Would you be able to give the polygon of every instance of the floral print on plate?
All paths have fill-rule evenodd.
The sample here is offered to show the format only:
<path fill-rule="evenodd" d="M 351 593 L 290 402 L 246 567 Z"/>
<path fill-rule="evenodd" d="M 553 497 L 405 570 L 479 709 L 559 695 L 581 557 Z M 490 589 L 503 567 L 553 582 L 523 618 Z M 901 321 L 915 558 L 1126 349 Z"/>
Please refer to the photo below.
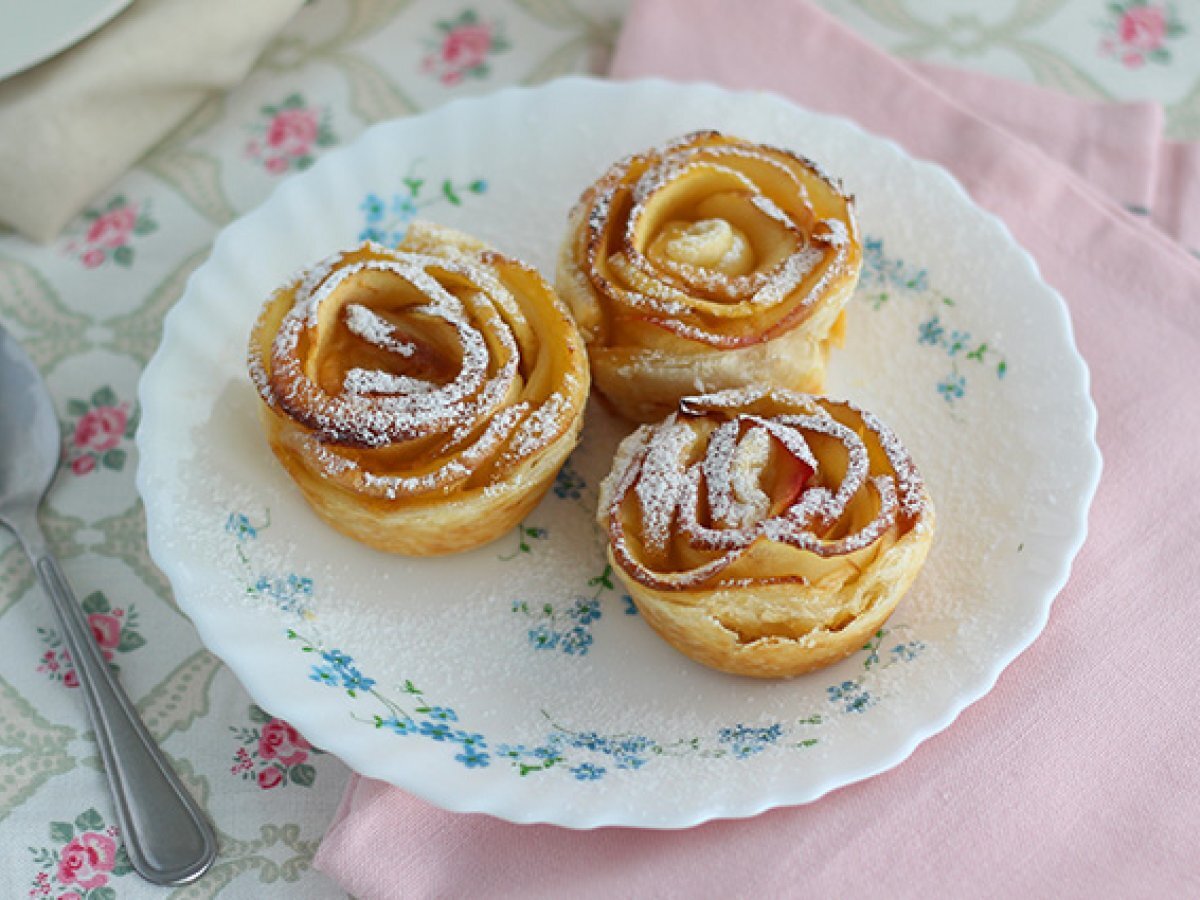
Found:
<path fill-rule="evenodd" d="M 887 653 L 880 653 L 890 632 L 882 629 L 865 645 L 860 675 L 828 687 L 826 701 L 832 708 L 786 721 L 751 724 L 740 722 L 715 728 L 711 733 L 664 739 L 629 732 L 609 733 L 571 727 L 557 721 L 549 711 L 541 710 L 549 727 L 540 741 L 533 743 L 501 742 L 471 728 L 454 707 L 435 699 L 410 679 L 391 692 L 358 666 L 352 654 L 326 644 L 317 634 L 317 616 L 308 608 L 301 613 L 286 603 L 275 606 L 296 624 L 286 628 L 286 637 L 311 657 L 309 680 L 346 694 L 351 720 L 403 738 L 433 741 L 445 745 L 455 761 L 468 769 L 485 768 L 498 761 L 505 762 L 521 777 L 558 769 L 583 782 L 598 781 L 613 770 L 638 770 L 655 760 L 667 758 L 743 759 L 771 749 L 796 751 L 820 743 L 820 727 L 833 716 L 863 714 L 879 701 L 868 680 L 873 672 L 919 659 L 926 647 L 919 639 L 895 643 Z M 254 519 L 238 511 L 227 516 L 224 529 L 234 540 L 236 557 L 248 574 L 258 571 L 251 557 L 252 546 L 269 526 L 268 513 Z M 252 576 L 245 589 L 255 594 L 258 577 L 278 584 L 298 580 L 310 585 L 310 596 L 317 590 L 311 578 L 295 573 Z M 580 604 L 572 621 L 590 624 L 599 618 L 599 604 Z M 616 589 L 607 566 L 604 574 L 591 579 L 603 589 Z M 288 748 L 298 746 L 289 739 Z"/>
<path fill-rule="evenodd" d="M 616 590 L 611 565 L 606 564 L 602 572 L 588 579 L 587 586 L 595 589 L 590 595 L 580 594 L 563 606 L 545 602 L 539 607 L 524 600 L 512 600 L 512 612 L 530 619 L 532 624 L 527 633 L 528 642 L 533 649 L 558 651 L 569 656 L 585 656 L 593 643 L 592 625 L 602 618 L 602 596 Z"/>
<path fill-rule="evenodd" d="M 402 188 L 388 195 L 380 192 L 373 192 L 366 195 L 358 206 L 363 215 L 363 226 L 358 235 L 359 241 L 372 241 L 389 246 L 396 246 L 403 240 L 409 224 L 426 208 L 443 204 L 461 206 L 467 196 L 484 194 L 488 187 L 486 180 L 477 178 L 465 183 L 459 183 L 447 178 L 432 182 L 418 174 L 421 161 L 416 161 L 402 180 Z"/>
<path fill-rule="evenodd" d="M 881 238 L 866 237 L 863 244 L 863 267 L 857 295 L 877 312 L 895 300 L 924 303 L 928 314 L 917 326 L 916 340 L 918 344 L 942 351 L 949 359 L 950 369 L 933 385 L 939 396 L 951 406 L 966 396 L 969 370 L 976 368 L 1002 380 L 1009 370 L 1009 362 L 992 341 L 974 339 L 970 331 L 952 325 L 949 320 L 957 309 L 957 301 L 932 289 L 928 271 L 887 254 Z"/>
<path fill-rule="evenodd" d="M 530 647 L 579 657 L 587 655 L 594 640 L 591 627 L 603 616 L 603 598 L 617 590 L 611 565 L 605 564 L 603 570 L 587 579 L 586 586 L 564 604 L 545 602 L 540 604 L 524 599 L 513 599 L 510 611 L 530 621 L 526 636 Z M 581 501 L 588 485 L 569 457 L 557 474 L 551 493 L 560 500 Z M 521 558 L 523 554 L 533 554 L 537 546 L 550 538 L 549 528 L 521 522 L 515 531 L 517 545 L 515 549 L 497 556 L 501 561 L 511 561 Z M 625 615 L 637 615 L 637 608 L 628 594 L 622 594 Z"/>

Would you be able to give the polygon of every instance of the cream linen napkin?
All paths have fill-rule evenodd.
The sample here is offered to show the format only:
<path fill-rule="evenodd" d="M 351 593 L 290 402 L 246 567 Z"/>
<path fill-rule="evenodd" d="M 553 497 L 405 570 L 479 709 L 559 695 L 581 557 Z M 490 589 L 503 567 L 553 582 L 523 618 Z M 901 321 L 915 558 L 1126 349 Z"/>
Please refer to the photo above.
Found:
<path fill-rule="evenodd" d="M 207 97 L 241 81 L 267 42 L 302 5 L 303 0 L 137 0 L 129 9 L 79 45 L 25 73 L 0 83 L 0 221 L 39 242 L 52 239 L 84 204 L 116 178 Z"/>

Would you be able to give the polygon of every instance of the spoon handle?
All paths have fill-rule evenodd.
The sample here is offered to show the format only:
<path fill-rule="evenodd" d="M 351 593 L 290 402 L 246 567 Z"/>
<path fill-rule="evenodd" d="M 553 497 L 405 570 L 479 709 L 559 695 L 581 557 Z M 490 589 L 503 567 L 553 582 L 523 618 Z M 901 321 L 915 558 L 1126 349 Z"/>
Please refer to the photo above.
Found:
<path fill-rule="evenodd" d="M 41 584 L 51 601 L 63 630 L 64 642 L 77 671 L 94 729 L 99 752 L 110 782 L 119 826 L 133 868 L 149 882 L 166 885 L 185 884 L 199 877 L 212 863 L 218 850 L 215 834 L 199 807 L 182 784 L 140 718 L 132 702 L 116 680 L 95 641 L 83 611 L 72 592 L 57 560 L 46 550 L 34 555 L 33 564 Z"/>

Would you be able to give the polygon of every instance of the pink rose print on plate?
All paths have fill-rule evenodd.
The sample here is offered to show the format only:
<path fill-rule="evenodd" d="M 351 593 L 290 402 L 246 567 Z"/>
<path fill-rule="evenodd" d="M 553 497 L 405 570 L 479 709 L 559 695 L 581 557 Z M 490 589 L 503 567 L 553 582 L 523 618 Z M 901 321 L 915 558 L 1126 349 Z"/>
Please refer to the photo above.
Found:
<path fill-rule="evenodd" d="M 67 412 L 71 417 L 64 429 L 66 437 L 66 461 L 74 475 L 85 476 L 100 469 L 122 471 L 128 458 L 127 446 L 131 442 L 137 427 L 137 418 L 131 412 L 128 402 L 120 402 L 111 387 L 105 386 L 95 391 L 88 400 L 73 398 L 67 401 Z"/>
<path fill-rule="evenodd" d="M 98 590 L 84 598 L 81 604 L 92 632 L 104 656 L 115 672 L 120 670 L 114 660 L 118 654 L 127 654 L 145 645 L 145 639 L 138 631 L 138 613 L 134 606 L 113 607 L 104 593 Z M 37 630 L 46 649 L 39 658 L 36 670 L 70 688 L 79 687 L 79 680 L 71 659 L 58 632 L 54 628 L 40 627 Z"/>
<path fill-rule="evenodd" d="M 1109 18 L 1101 26 L 1104 32 L 1100 45 L 1101 55 L 1119 59 L 1127 68 L 1138 68 L 1149 62 L 1166 64 L 1171 62 L 1170 41 L 1183 35 L 1187 30 L 1172 4 L 1155 2 L 1148 0 L 1127 0 L 1127 2 L 1113 2 L 1108 5 Z"/>
<path fill-rule="evenodd" d="M 101 815 L 94 809 L 87 809 L 70 822 L 50 822 L 49 831 L 52 847 L 29 847 L 37 871 L 31 880 L 30 897 L 52 897 L 62 900 L 97 898 L 116 896 L 110 882 L 133 871 L 116 826 L 106 826 Z"/>
<path fill-rule="evenodd" d="M 322 752 L 312 746 L 286 721 L 273 717 L 257 706 L 251 705 L 249 709 L 250 726 L 232 726 L 231 730 L 241 744 L 234 754 L 230 773 L 255 782 L 262 791 L 291 784 L 310 788 L 315 781 L 316 771 L 308 758 Z"/>
<path fill-rule="evenodd" d="M 77 256 L 85 268 L 96 269 L 110 261 L 124 267 L 132 266 L 135 256 L 135 239 L 158 230 L 158 225 L 151 215 L 149 202 L 135 203 L 118 194 L 101 207 L 89 208 L 81 215 L 85 230 L 66 242 L 63 249 L 68 255 Z"/>
<path fill-rule="evenodd" d="M 280 103 L 262 106 L 260 118 L 251 126 L 252 138 L 245 144 L 246 157 L 258 163 L 269 173 L 279 174 L 306 169 L 315 161 L 317 149 L 334 145 L 337 139 L 331 127 L 329 108 L 312 106 L 299 94 L 291 94 Z"/>
<path fill-rule="evenodd" d="M 422 61 L 422 70 L 440 81 L 444 86 L 451 87 L 458 85 L 467 77 L 482 79 L 490 74 L 488 60 L 492 54 L 510 49 L 511 45 L 503 34 L 500 23 L 481 21 L 474 10 L 467 9 L 454 19 L 438 21 L 437 26 L 440 36 L 437 40 L 426 42 L 430 49 Z"/>

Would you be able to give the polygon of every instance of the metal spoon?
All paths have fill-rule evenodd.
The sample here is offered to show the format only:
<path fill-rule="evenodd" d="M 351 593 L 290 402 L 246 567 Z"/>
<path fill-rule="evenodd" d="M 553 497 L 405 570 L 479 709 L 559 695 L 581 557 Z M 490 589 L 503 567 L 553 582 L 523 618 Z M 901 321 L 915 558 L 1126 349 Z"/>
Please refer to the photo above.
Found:
<path fill-rule="evenodd" d="M 65 644 L 76 669 L 94 729 L 99 752 L 110 783 L 121 833 L 134 869 L 150 882 L 166 885 L 188 884 L 207 870 L 217 854 L 217 841 L 211 826 L 179 780 L 112 673 L 92 635 L 90 627 L 42 533 L 36 512 L 55 474 L 60 456 L 60 430 L 53 404 L 37 369 L 16 341 L 0 325 L 0 522 L 15 532 L 58 616 Z"/>

